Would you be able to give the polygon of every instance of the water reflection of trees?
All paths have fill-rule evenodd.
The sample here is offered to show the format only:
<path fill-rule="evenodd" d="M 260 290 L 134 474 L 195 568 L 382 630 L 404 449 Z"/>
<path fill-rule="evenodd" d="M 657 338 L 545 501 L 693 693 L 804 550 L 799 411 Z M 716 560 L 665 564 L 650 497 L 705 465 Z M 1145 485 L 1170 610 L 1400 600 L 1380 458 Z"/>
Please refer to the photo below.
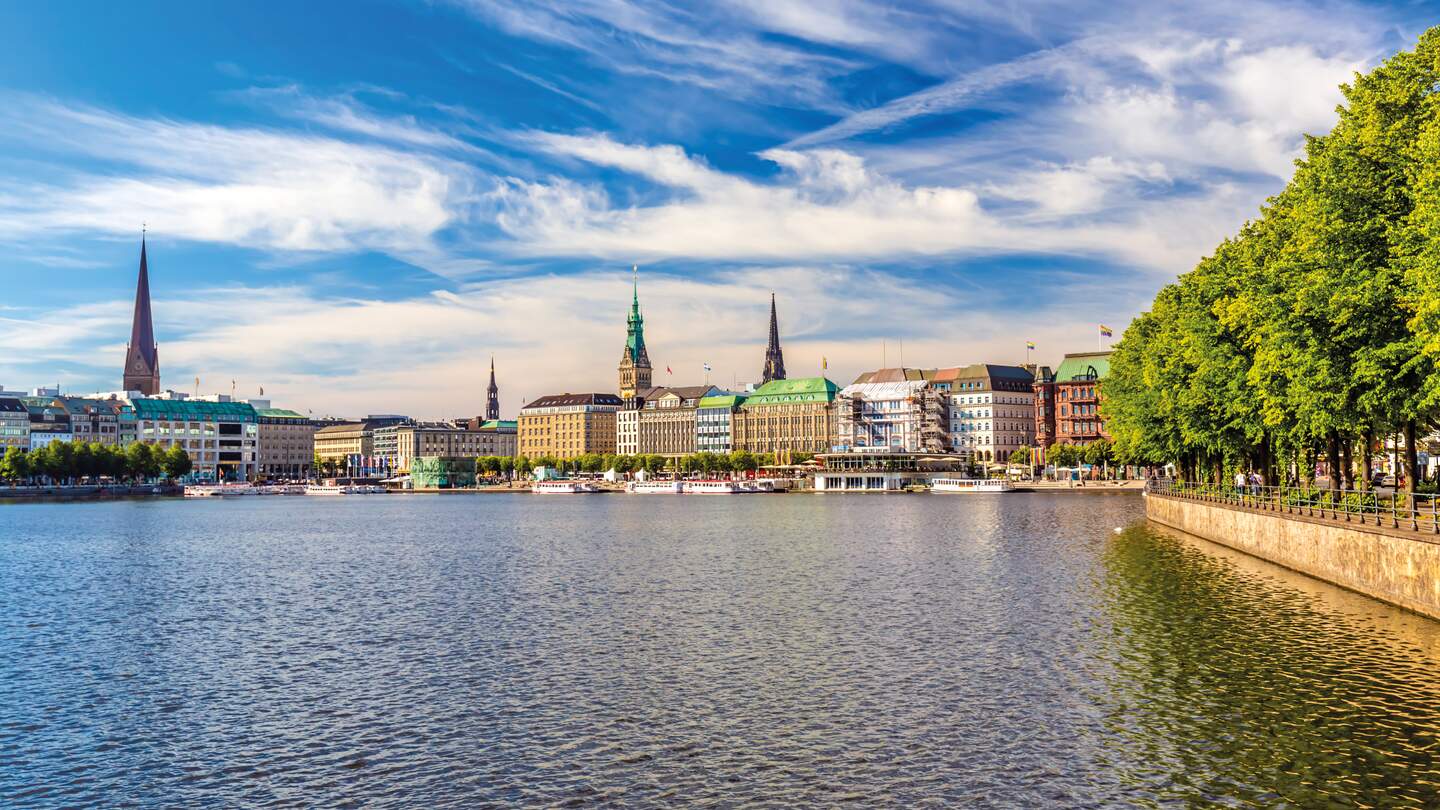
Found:
<path fill-rule="evenodd" d="M 1114 538 L 1104 552 L 1103 609 L 1108 621 L 1096 635 L 1096 670 L 1103 684 L 1094 696 L 1102 710 L 1104 728 L 1098 754 L 1126 786 L 1159 801 L 1211 802 L 1225 798 L 1259 804 L 1406 806 L 1429 806 L 1440 798 L 1434 748 L 1440 724 L 1440 679 L 1422 655 L 1351 616 L 1329 610 L 1311 594 L 1241 568 L 1182 540 L 1137 527 Z"/>

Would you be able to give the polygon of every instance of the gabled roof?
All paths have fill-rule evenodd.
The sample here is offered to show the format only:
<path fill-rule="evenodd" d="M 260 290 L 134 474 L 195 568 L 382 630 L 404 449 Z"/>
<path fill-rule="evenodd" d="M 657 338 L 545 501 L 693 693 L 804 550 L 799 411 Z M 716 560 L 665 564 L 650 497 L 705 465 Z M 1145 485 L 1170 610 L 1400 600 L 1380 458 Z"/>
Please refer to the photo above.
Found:
<path fill-rule="evenodd" d="M 1103 379 L 1108 373 L 1112 351 L 1077 353 L 1066 354 L 1060 365 L 1056 370 L 1054 376 L 1056 382 L 1068 382 L 1075 379 L 1084 379 L 1093 375 L 1093 379 Z"/>
<path fill-rule="evenodd" d="M 840 389 L 835 383 L 823 377 L 802 378 L 772 381 L 763 385 L 750 395 L 742 407 L 748 409 L 756 407 L 811 402 L 832 402 Z"/>

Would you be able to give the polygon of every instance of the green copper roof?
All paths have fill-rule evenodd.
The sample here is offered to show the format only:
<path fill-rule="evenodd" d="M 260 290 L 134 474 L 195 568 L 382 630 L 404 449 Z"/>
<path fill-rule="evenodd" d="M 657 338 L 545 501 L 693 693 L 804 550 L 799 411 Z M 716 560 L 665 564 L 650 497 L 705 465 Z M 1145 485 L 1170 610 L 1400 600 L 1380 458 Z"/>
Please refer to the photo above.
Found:
<path fill-rule="evenodd" d="M 285 418 L 306 419 L 306 417 L 292 410 L 275 408 L 256 409 L 257 414 L 262 417 L 275 418 Z"/>
<path fill-rule="evenodd" d="M 750 395 L 743 405 L 746 409 L 763 406 L 815 402 L 828 402 L 834 399 L 839 389 L 837 384 L 823 377 L 802 378 L 772 381 L 763 385 Z"/>
<path fill-rule="evenodd" d="M 248 403 L 198 401 L 188 400 L 171 400 L 144 398 L 131 399 L 137 418 L 148 420 L 204 420 L 211 419 L 233 421 L 255 422 L 258 418 L 255 409 Z"/>
<path fill-rule="evenodd" d="M 518 427 L 518 421 L 514 420 L 488 420 L 480 424 L 480 430 L 516 430 Z"/>
<path fill-rule="evenodd" d="M 1092 368 L 1096 379 L 1102 379 L 1108 375 L 1111 351 L 1067 354 L 1055 372 L 1054 379 L 1058 382 L 1067 382 L 1078 377 L 1085 378 L 1089 376 Z"/>
<path fill-rule="evenodd" d="M 645 347 L 643 331 L 643 317 L 639 311 L 638 299 L 632 302 L 632 309 L 627 320 L 627 330 L 626 351 L 632 361 L 637 361 Z"/>
<path fill-rule="evenodd" d="M 748 396 L 743 394 L 733 394 L 729 395 L 720 395 L 703 397 L 698 401 L 697 408 L 734 408 L 742 404 L 747 400 Z"/>

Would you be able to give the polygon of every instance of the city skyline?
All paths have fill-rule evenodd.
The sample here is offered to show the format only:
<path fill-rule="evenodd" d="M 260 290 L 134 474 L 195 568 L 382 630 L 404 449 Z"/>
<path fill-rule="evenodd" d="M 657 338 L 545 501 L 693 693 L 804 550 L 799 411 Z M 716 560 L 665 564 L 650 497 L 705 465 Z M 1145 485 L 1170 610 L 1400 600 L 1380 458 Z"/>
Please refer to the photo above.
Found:
<path fill-rule="evenodd" d="M 427 418 L 481 413 L 493 353 L 506 415 L 546 392 L 610 389 L 632 264 L 639 263 L 656 385 L 699 383 L 709 363 L 713 383 L 756 382 L 770 293 L 781 298 L 787 371 L 848 381 L 861 371 L 901 363 L 931 367 L 1028 359 L 1048 364 L 1093 344 L 1097 322 L 1123 328 L 1158 286 L 1186 269 L 1283 185 L 1304 133 L 1328 130 L 1340 83 L 1418 33 L 1417 10 L 1339 3 L 1304 10 L 1282 4 L 1220 4 L 1205 11 L 1136 13 L 1122 3 L 1070 16 L 1039 3 L 1008 12 L 933 10 L 914 17 L 877 4 L 722 4 L 686 10 L 598 3 L 559 14 L 541 4 L 311 5 L 300 15 L 262 4 L 216 12 L 175 8 L 76 6 L 0 9 L 4 184 L 1 191 L 0 385 L 59 384 L 75 393 L 114 389 L 133 309 L 136 240 L 147 221 L 151 296 L 167 387 L 229 393 L 230 387 L 316 413 L 404 412 Z M 260 44 L 240 36 L 262 17 L 275 37 Z"/>

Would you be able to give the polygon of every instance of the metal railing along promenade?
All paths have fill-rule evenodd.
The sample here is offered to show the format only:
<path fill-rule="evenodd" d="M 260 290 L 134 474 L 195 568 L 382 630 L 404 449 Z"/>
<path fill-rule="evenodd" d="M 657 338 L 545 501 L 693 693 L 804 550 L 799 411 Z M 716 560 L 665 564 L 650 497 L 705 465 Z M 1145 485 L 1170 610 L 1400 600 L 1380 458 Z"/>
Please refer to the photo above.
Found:
<path fill-rule="evenodd" d="M 1408 530 L 1440 535 L 1440 498 L 1433 494 L 1417 493 L 1413 498 L 1404 492 L 1385 492 L 1323 488 L 1252 485 L 1241 486 L 1183 482 L 1164 479 L 1147 481 L 1146 492 L 1183 499 L 1221 504 L 1263 512 L 1302 516 L 1338 522 Z"/>

